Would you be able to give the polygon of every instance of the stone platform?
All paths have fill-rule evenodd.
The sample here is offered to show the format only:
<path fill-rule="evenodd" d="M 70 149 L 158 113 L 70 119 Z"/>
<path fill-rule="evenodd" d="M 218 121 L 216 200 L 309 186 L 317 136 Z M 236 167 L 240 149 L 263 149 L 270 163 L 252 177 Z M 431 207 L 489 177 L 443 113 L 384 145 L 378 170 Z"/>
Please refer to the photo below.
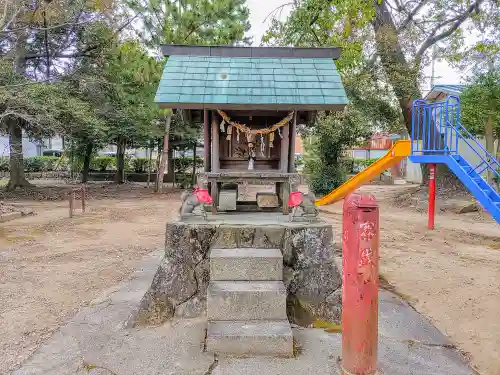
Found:
<path fill-rule="evenodd" d="M 149 290 L 143 298 L 137 315 L 133 322 L 139 324 L 160 324 L 176 316 L 192 318 L 205 315 L 206 309 L 207 289 L 210 277 L 210 249 L 252 248 L 265 249 L 279 249 L 283 256 L 283 281 L 286 288 L 287 315 L 290 322 L 302 326 L 308 326 L 317 319 L 333 322 L 339 322 L 341 307 L 341 276 L 336 264 L 333 243 L 333 235 L 331 226 L 320 220 L 314 223 L 300 222 L 288 222 L 288 217 L 278 213 L 220 213 L 214 216 L 208 215 L 207 222 L 198 216 L 167 224 L 166 229 L 165 256 L 160 265 Z"/>
<path fill-rule="evenodd" d="M 150 285 L 161 258 L 162 251 L 147 255 L 130 278 L 104 292 L 80 311 L 36 350 L 34 354 L 11 374 L 18 375 L 153 375 L 161 374 L 178 375 L 261 375 L 318 374 L 341 375 L 335 361 L 341 354 L 341 333 L 327 333 L 321 329 L 293 328 L 296 352 L 294 358 L 230 358 L 205 352 L 207 318 L 175 319 L 161 326 L 128 328 L 128 319 L 135 312 L 140 300 Z M 387 375 L 471 375 L 476 374 L 461 354 L 448 339 L 404 301 L 391 293 L 381 290 L 379 298 L 379 373 Z"/>

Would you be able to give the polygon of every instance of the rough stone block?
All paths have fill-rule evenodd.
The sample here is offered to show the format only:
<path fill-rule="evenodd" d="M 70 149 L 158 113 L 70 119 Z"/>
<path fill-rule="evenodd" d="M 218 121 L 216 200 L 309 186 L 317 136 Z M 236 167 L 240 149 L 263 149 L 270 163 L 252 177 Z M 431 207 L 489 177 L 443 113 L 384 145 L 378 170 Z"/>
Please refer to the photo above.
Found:
<path fill-rule="evenodd" d="M 253 245 L 255 237 L 255 227 L 251 226 L 253 227 L 241 227 L 239 228 L 237 237 L 238 243 L 238 247 L 253 247 Z"/>
<path fill-rule="evenodd" d="M 222 225 L 217 228 L 215 237 L 214 246 L 218 248 L 233 248 L 238 247 L 237 240 L 237 228 L 235 227 Z"/>
<path fill-rule="evenodd" d="M 283 227 L 255 227 L 255 234 L 253 244 L 254 247 L 265 248 L 275 248 L 280 249 L 282 248 L 283 238 L 285 230 Z"/>
<path fill-rule="evenodd" d="M 214 281 L 234 280 L 247 281 L 280 281 L 283 277 L 283 258 L 280 250 L 276 249 L 237 248 L 233 249 L 212 249 L 210 257 L 210 279 Z"/>
<path fill-rule="evenodd" d="M 141 302 L 140 316 L 147 322 L 159 324 L 175 316 L 192 316 L 203 315 L 207 298 L 207 288 L 210 270 L 209 261 L 209 250 L 215 248 L 269 248 L 280 249 L 283 255 L 283 279 L 287 289 L 290 321 L 306 327 L 310 318 L 329 320 L 333 315 L 338 316 L 340 309 L 340 303 L 337 298 L 332 298 L 332 294 L 341 283 L 341 272 L 334 266 L 335 254 L 332 242 L 333 235 L 331 226 L 323 222 L 315 223 L 298 223 L 278 222 L 268 224 L 251 220 L 243 214 L 241 222 L 222 223 L 196 223 L 179 221 L 167 224 L 165 256 L 154 279 L 150 289 Z M 307 319 L 295 318 L 303 315 L 304 305 L 310 312 Z M 297 304 L 292 301 L 302 301 Z"/>
<path fill-rule="evenodd" d="M 316 226 L 310 225 L 294 228 L 287 228 L 284 235 L 284 241 L 282 249 L 285 263 L 295 269 L 302 269 L 317 265 L 334 261 L 334 250 L 332 241 L 333 237 L 332 227 L 330 225 L 320 224 Z"/>
<path fill-rule="evenodd" d="M 255 321 L 239 322 L 235 321 L 223 322 L 209 322 L 208 326 L 206 343 L 207 351 L 220 354 L 239 356 L 260 356 L 291 357 L 293 354 L 293 339 L 291 327 L 287 320 L 281 320 L 279 321 Z"/>
<path fill-rule="evenodd" d="M 261 208 L 277 208 L 279 205 L 278 197 L 275 193 L 267 192 L 258 192 L 256 195 L 257 205 Z"/>
<path fill-rule="evenodd" d="M 166 227 L 166 247 L 165 249 L 166 257 L 169 261 L 183 263 L 193 267 L 206 257 L 208 252 L 216 234 L 216 227 L 206 224 L 193 224 L 187 225 L 181 221 L 175 223 L 168 223 Z"/>
<path fill-rule="evenodd" d="M 236 190 L 223 190 L 219 193 L 218 210 L 221 211 L 236 211 L 237 194 Z"/>
<path fill-rule="evenodd" d="M 251 320 L 285 320 L 287 316 L 286 313 L 286 290 L 282 281 L 269 281 L 265 282 L 257 281 L 211 281 L 207 291 L 207 316 L 209 320 L 234 320 L 238 321 Z"/>

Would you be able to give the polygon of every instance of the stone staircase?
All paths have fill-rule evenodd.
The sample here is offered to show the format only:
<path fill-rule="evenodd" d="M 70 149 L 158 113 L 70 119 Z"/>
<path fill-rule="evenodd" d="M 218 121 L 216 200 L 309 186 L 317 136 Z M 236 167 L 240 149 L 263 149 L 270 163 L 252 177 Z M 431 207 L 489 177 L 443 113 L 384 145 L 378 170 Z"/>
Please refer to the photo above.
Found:
<path fill-rule="evenodd" d="M 287 319 L 286 308 L 286 289 L 283 283 L 283 258 L 280 249 L 237 248 L 212 249 L 210 256 L 210 281 L 207 291 L 207 305 L 208 325 L 206 347 L 208 352 L 238 356 L 265 356 L 290 357 L 293 353 L 293 340 L 291 328 Z"/>

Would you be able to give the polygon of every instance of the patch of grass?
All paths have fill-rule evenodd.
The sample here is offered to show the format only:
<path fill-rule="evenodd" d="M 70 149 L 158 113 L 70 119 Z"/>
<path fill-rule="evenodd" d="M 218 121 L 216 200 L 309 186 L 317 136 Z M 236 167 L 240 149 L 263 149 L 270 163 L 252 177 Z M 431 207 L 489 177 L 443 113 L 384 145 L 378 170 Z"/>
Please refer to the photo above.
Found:
<path fill-rule="evenodd" d="M 90 372 L 92 370 L 97 368 L 99 366 L 96 366 L 96 365 L 85 362 L 83 362 L 83 367 L 86 371 Z"/>
<path fill-rule="evenodd" d="M 500 250 L 500 241 L 498 241 L 493 242 L 489 244 L 488 245 L 489 248 L 494 249 Z"/>
<path fill-rule="evenodd" d="M 313 327 L 316 328 L 321 328 L 325 329 L 326 332 L 331 333 L 339 333 L 343 330 L 340 324 L 333 323 L 325 321 L 319 320 L 315 320 L 314 324 L 313 322 Z"/>
<path fill-rule="evenodd" d="M 297 357 L 301 354 L 302 354 L 303 349 L 302 348 L 298 343 L 294 337 L 293 340 L 293 357 Z"/>

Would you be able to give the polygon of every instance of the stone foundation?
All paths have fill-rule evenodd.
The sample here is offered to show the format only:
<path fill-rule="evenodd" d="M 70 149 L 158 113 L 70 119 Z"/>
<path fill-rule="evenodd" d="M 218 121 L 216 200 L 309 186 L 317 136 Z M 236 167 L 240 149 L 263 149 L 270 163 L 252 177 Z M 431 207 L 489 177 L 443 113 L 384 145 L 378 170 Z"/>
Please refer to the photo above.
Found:
<path fill-rule="evenodd" d="M 284 266 L 284 282 L 287 289 L 287 312 L 290 322 L 306 327 L 318 319 L 331 322 L 340 321 L 341 301 L 341 276 L 334 260 L 333 237 L 331 226 L 323 222 L 311 223 L 297 223 L 255 224 L 187 222 L 167 223 L 165 256 L 159 267 L 149 290 L 143 298 L 136 320 L 137 324 L 161 324 L 174 316 L 185 317 L 195 317 L 206 313 L 206 293 L 209 280 L 209 249 L 214 248 L 277 248 L 282 251 Z"/>

